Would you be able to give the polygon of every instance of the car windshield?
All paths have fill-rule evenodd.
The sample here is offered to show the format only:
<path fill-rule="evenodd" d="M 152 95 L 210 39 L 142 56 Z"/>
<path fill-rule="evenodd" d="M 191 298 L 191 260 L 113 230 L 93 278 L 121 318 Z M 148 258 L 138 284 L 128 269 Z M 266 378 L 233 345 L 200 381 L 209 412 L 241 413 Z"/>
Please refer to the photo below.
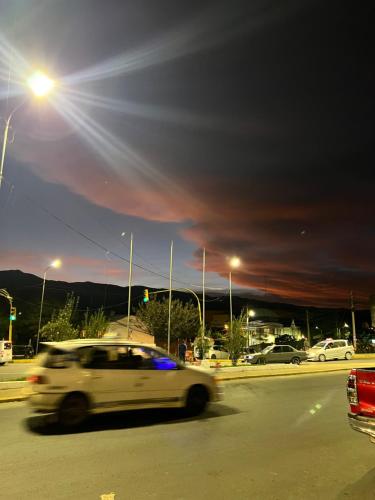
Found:
<path fill-rule="evenodd" d="M 324 342 L 320 342 L 312 347 L 312 349 L 320 349 L 325 347 L 326 343 L 327 342 L 322 341 Z"/>
<path fill-rule="evenodd" d="M 273 346 L 268 346 L 261 351 L 263 354 L 266 354 L 272 350 Z"/>

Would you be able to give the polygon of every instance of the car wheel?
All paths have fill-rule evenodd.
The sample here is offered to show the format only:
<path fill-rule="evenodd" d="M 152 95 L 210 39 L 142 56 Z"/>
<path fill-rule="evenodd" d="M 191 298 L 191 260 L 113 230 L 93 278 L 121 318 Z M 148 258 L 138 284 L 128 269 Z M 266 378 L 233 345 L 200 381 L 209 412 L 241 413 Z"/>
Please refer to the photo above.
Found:
<path fill-rule="evenodd" d="M 293 364 L 299 365 L 301 362 L 300 358 L 296 357 L 293 357 L 291 361 L 292 365 Z"/>
<path fill-rule="evenodd" d="M 186 401 L 186 405 L 185 408 L 188 415 L 193 416 L 202 413 L 205 409 L 209 400 L 209 396 L 207 391 L 205 387 L 201 386 L 194 386 L 189 389 Z"/>
<path fill-rule="evenodd" d="M 58 412 L 58 421 L 61 426 L 69 428 L 70 427 L 75 427 L 83 423 L 87 417 L 89 408 L 88 402 L 86 397 L 82 394 L 77 393 L 73 393 L 66 396 L 61 403 Z"/>
<path fill-rule="evenodd" d="M 326 356 L 324 354 L 320 354 L 318 359 L 319 359 L 320 362 L 325 362 L 326 360 Z"/>
<path fill-rule="evenodd" d="M 345 358 L 346 360 L 350 360 L 352 358 L 352 354 L 351 352 L 347 352 L 345 355 Z"/>
<path fill-rule="evenodd" d="M 216 359 L 217 358 L 215 354 L 212 354 L 211 357 L 211 359 Z"/>

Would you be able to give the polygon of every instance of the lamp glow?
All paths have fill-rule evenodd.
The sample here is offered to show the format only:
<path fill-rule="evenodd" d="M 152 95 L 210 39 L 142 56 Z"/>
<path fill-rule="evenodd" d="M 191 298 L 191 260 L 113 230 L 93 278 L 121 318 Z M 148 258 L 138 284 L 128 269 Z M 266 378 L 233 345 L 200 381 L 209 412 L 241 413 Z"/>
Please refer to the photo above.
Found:
<path fill-rule="evenodd" d="M 54 259 L 56 260 L 52 261 L 50 266 L 57 269 L 61 267 L 62 263 L 60 259 Z"/>
<path fill-rule="evenodd" d="M 55 84 L 53 80 L 48 77 L 40 71 L 37 71 L 28 78 L 27 83 L 29 87 L 36 97 L 43 97 L 49 93 L 53 88 Z"/>
<path fill-rule="evenodd" d="M 232 257 L 229 262 L 230 266 L 233 268 L 238 268 L 240 266 L 241 262 L 239 258 L 237 257 Z"/>

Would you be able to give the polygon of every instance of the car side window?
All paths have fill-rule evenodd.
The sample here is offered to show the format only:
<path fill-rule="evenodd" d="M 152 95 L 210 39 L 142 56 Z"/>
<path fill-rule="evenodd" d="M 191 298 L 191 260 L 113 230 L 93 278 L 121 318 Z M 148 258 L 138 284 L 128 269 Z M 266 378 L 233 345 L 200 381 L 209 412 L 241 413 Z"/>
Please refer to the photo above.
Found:
<path fill-rule="evenodd" d="M 275 346 L 270 352 L 274 353 L 278 353 L 282 352 L 283 346 Z"/>
<path fill-rule="evenodd" d="M 144 370 L 148 369 L 153 370 L 173 370 L 178 369 L 177 362 L 172 359 L 166 355 L 154 349 L 141 346 L 132 348 L 134 353 L 142 358 L 142 362 L 140 368 Z"/>
<path fill-rule="evenodd" d="M 291 347 L 287 346 L 283 346 L 283 352 L 292 352 L 293 350 Z"/>

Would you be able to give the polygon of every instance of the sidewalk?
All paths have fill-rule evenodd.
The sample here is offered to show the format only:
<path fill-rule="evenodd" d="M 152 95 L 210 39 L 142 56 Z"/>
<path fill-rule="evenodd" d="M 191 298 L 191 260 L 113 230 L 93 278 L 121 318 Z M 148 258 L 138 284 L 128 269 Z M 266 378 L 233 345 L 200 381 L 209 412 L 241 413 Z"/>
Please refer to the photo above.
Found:
<path fill-rule="evenodd" d="M 349 373 L 350 369 L 354 367 L 360 368 L 375 367 L 375 356 L 370 357 L 367 355 L 358 355 L 350 361 L 330 361 L 323 363 L 315 363 L 305 362 L 300 365 L 284 364 L 252 365 L 240 365 L 233 367 L 228 364 L 219 368 L 212 364 L 212 360 L 206 360 L 206 366 L 195 366 L 195 368 L 205 371 L 215 376 L 217 380 L 222 381 L 266 377 L 287 376 L 336 372 L 343 371 Z M 0 382 L 0 403 L 4 402 L 21 401 L 26 399 L 24 388 L 28 386 L 26 381 L 15 381 L 13 382 Z M 367 356 L 360 358 L 358 356 Z"/>

